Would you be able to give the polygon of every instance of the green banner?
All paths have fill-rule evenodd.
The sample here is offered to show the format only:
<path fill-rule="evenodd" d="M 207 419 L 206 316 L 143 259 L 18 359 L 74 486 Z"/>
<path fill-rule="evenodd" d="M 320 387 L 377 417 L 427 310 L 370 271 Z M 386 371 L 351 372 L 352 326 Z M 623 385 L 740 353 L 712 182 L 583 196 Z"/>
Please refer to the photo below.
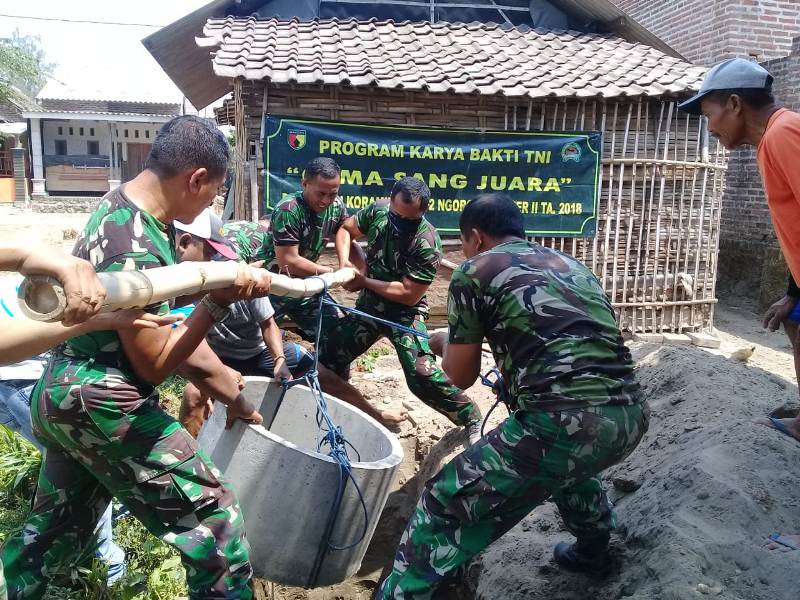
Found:
<path fill-rule="evenodd" d="M 265 126 L 266 208 L 271 209 L 286 194 L 298 191 L 305 163 L 318 156 L 332 157 L 342 168 L 341 195 L 351 213 L 389 195 L 395 180 L 408 174 L 426 181 L 431 190 L 432 198 L 427 217 L 442 234 L 457 234 L 459 217 L 465 203 L 481 193 L 500 192 L 508 194 L 519 206 L 525 216 L 527 233 L 531 235 L 591 237 L 595 235 L 600 164 L 601 136 L 599 132 L 545 132 L 491 131 L 357 124 L 267 115 Z"/>

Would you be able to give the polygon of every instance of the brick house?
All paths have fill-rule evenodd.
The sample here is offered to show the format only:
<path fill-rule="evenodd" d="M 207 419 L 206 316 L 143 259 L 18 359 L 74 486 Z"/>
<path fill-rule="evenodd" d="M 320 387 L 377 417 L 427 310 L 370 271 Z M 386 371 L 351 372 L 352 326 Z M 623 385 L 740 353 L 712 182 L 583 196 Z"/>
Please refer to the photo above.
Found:
<path fill-rule="evenodd" d="M 735 56 L 750 57 L 765 66 L 776 78 L 774 90 L 780 103 L 795 110 L 800 109 L 800 73 L 797 68 L 800 58 L 800 3 L 796 0 L 618 0 L 613 0 L 616 5 L 692 62 L 707 65 Z M 747 148 L 731 153 L 721 219 L 718 293 L 738 302 L 743 297 L 757 302 L 762 309 L 779 297 L 785 288 L 788 271 L 778 248 L 755 160 L 754 149 Z"/>

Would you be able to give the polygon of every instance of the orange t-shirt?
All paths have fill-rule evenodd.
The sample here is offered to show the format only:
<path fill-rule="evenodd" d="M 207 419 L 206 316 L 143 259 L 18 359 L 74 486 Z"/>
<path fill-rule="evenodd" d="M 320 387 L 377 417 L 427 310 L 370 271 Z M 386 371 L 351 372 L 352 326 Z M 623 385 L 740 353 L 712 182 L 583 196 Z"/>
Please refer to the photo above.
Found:
<path fill-rule="evenodd" d="M 785 259 L 795 281 L 800 283 L 800 114 L 783 108 L 776 111 L 770 118 L 763 136 L 757 148 L 757 160 L 762 177 L 773 224 Z"/>

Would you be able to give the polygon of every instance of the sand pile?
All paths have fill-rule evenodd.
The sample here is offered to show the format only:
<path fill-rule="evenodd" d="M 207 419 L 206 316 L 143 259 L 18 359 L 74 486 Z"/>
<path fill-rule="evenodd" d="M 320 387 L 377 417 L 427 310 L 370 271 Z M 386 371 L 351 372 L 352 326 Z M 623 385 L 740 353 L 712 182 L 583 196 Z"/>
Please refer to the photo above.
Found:
<path fill-rule="evenodd" d="M 611 543 L 618 569 L 603 581 L 560 571 L 551 560 L 553 544 L 567 538 L 552 503 L 541 506 L 473 563 L 465 596 L 495 600 L 617 599 L 670 600 L 707 597 L 733 600 L 792 599 L 800 598 L 800 552 L 770 553 L 759 547 L 770 532 L 800 532 L 800 445 L 785 436 L 749 422 L 781 404 L 797 398 L 797 387 L 766 371 L 691 347 L 637 347 L 638 375 L 653 410 L 651 429 L 630 459 L 605 473 L 621 524 Z M 627 480 L 626 490 L 641 485 L 635 492 L 623 493 L 610 483 L 615 477 Z"/>

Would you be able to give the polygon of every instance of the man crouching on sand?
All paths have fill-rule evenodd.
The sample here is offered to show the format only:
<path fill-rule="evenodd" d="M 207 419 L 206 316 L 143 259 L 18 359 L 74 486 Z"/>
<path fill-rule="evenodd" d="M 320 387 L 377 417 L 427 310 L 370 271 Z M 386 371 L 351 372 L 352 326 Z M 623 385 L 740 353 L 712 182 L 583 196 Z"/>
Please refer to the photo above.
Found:
<path fill-rule="evenodd" d="M 381 588 L 380 598 L 409 600 L 435 598 L 441 586 L 458 575 L 471 559 L 552 496 L 567 527 L 577 538 L 577 543 L 556 545 L 555 560 L 566 569 L 603 573 L 609 566 L 607 547 L 616 520 L 597 474 L 628 457 L 648 429 L 649 410 L 634 379 L 634 364 L 618 330 L 611 304 L 592 271 L 573 258 L 525 240 L 523 217 L 515 203 L 503 194 L 482 195 L 467 205 L 459 221 L 466 262 L 452 274 L 448 302 L 449 340 L 444 349 L 443 371 L 462 389 L 469 388 L 479 375 L 482 343 L 486 337 L 507 387 L 512 415 L 443 468 L 426 486 L 397 549 L 393 571 Z"/>

